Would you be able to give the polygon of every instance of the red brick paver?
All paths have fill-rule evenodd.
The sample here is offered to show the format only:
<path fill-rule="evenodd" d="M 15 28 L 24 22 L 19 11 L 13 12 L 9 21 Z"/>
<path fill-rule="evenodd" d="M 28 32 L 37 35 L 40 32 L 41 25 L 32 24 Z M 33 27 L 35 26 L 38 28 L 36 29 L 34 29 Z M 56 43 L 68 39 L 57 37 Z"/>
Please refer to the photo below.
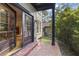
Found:
<path fill-rule="evenodd" d="M 37 47 L 33 48 L 35 49 L 29 53 L 28 56 L 60 56 L 61 55 L 59 47 L 57 43 L 57 41 L 55 45 L 55 46 L 50 45 L 50 44 L 39 43 Z"/>
<path fill-rule="evenodd" d="M 32 42 L 34 43 L 31 43 L 26 46 L 16 53 L 11 56 L 24 56 L 31 52 L 36 46 L 37 44 L 37 42 Z"/>

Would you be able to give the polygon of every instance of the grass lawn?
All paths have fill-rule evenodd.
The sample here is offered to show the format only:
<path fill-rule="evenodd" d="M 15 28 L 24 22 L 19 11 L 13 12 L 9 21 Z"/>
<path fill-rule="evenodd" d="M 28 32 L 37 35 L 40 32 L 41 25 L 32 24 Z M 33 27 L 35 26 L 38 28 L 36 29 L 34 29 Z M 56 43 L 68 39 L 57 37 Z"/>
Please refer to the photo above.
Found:
<path fill-rule="evenodd" d="M 43 43 L 48 44 L 51 42 L 51 41 L 49 37 L 43 36 L 41 39 Z"/>

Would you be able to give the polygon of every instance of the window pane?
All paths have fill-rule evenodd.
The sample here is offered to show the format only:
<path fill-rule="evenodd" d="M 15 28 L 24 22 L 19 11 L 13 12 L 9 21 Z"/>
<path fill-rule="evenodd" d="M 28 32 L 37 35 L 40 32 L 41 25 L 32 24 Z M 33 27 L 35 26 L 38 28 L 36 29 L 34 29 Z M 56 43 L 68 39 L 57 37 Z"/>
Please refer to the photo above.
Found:
<path fill-rule="evenodd" d="M 8 28 L 8 23 L 7 25 L 8 21 L 7 18 L 8 20 L 7 16 L 7 11 L 3 9 L 0 9 L 0 31 L 7 31 L 8 30 L 7 26 Z"/>
<path fill-rule="evenodd" d="M 26 31 L 25 29 L 26 32 L 27 30 L 27 36 L 31 36 L 31 22 L 32 18 L 30 16 L 26 15 L 25 24 Z"/>

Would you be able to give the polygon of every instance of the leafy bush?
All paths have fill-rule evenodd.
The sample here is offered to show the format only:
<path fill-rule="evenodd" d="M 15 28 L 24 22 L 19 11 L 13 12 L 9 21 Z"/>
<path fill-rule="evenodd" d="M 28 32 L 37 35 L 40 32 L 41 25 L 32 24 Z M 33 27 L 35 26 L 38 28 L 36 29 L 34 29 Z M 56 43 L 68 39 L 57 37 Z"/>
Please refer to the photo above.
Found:
<path fill-rule="evenodd" d="M 69 47 L 70 47 L 71 50 L 75 52 L 76 55 L 79 55 L 79 8 L 75 9 L 73 9 L 70 7 L 65 7 L 63 11 L 62 12 L 62 8 L 60 11 L 57 11 L 56 16 L 56 33 L 57 39 L 61 41 L 63 43 Z"/>

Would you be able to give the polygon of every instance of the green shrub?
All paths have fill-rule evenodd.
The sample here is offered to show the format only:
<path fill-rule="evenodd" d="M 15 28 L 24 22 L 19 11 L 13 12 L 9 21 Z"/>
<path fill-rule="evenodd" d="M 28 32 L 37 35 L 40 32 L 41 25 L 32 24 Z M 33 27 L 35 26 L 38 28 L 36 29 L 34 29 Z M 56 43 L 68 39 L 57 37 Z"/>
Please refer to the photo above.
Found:
<path fill-rule="evenodd" d="M 78 8 L 74 10 L 71 8 L 70 7 L 66 7 L 63 11 L 60 11 L 60 12 L 56 14 L 56 35 L 57 39 L 61 41 L 63 43 L 69 47 L 70 47 L 71 50 L 75 52 L 76 55 L 79 55 L 79 8 Z"/>

